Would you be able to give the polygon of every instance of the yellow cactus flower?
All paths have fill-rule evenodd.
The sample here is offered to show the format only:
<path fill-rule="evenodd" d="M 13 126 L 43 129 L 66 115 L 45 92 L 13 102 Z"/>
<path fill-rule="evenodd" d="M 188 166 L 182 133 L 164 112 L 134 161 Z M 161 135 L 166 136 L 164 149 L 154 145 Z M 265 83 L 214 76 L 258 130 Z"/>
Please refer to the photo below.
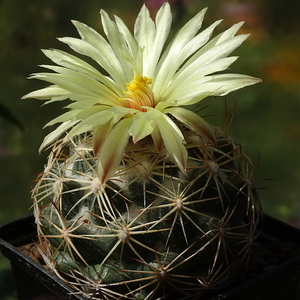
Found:
<path fill-rule="evenodd" d="M 43 80 L 53 84 L 48 87 L 27 94 L 22 98 L 34 98 L 45 100 L 49 103 L 67 99 L 71 100 L 69 111 L 51 121 L 47 125 L 62 123 L 58 128 L 44 138 L 41 149 L 51 145 L 62 133 L 66 133 L 65 142 L 78 134 L 93 132 L 93 144 L 95 155 L 99 155 L 99 170 L 103 183 L 113 175 L 122 157 L 124 151 L 130 139 L 135 143 L 150 135 L 159 152 L 164 147 L 170 158 L 181 170 L 185 171 L 187 159 L 184 136 L 178 126 L 178 121 L 209 141 L 214 142 L 214 135 L 210 126 L 194 112 L 183 107 L 196 103 L 208 96 L 223 96 L 232 91 L 257 83 L 260 79 L 245 75 L 224 73 L 220 73 L 228 68 L 238 57 L 229 55 L 249 36 L 245 34 L 236 35 L 243 22 L 238 23 L 211 39 L 214 29 L 220 24 L 221 20 L 215 22 L 204 30 L 200 31 L 206 9 L 202 10 L 180 29 L 168 45 L 165 44 L 171 28 L 172 16 L 169 3 L 165 2 L 156 14 L 155 22 L 151 19 L 149 11 L 144 5 L 139 13 L 132 33 L 120 18 L 110 19 L 105 11 L 100 11 L 102 23 L 106 37 L 104 37 L 88 26 L 77 21 L 73 22 L 81 38 L 66 37 L 58 39 L 80 54 L 89 57 L 99 66 L 99 70 L 81 59 L 60 50 L 44 50 L 45 55 L 54 62 L 57 66 L 41 65 L 52 72 L 32 74 L 31 78 Z"/>

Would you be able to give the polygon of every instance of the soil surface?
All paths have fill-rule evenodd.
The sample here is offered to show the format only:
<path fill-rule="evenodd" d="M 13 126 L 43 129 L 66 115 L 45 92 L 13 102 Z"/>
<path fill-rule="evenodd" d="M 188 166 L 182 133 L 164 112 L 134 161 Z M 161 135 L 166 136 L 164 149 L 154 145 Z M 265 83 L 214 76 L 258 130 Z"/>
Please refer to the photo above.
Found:
<path fill-rule="evenodd" d="M 32 259 L 43 266 L 44 267 L 48 268 L 43 259 L 38 249 L 38 244 L 35 242 L 34 242 L 18 247 L 19 250 L 24 253 L 24 254 Z"/>

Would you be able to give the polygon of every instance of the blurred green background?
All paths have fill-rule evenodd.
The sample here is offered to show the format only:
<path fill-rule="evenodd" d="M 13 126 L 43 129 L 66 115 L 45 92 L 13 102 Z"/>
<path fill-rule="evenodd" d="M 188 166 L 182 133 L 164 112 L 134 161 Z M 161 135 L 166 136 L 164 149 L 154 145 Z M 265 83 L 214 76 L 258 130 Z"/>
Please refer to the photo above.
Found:
<path fill-rule="evenodd" d="M 292 224 L 300 227 L 300 122 L 299 118 L 300 108 L 300 0 L 277 1 L 269 0 L 230 1 L 218 0 L 172 0 L 175 28 L 179 27 L 202 8 L 209 7 L 203 27 L 207 26 L 217 19 L 225 19 L 216 31 L 218 33 L 239 21 L 244 20 L 245 24 L 240 32 L 252 34 L 247 41 L 234 52 L 241 57 L 231 68 L 233 72 L 251 75 L 262 78 L 263 83 L 229 94 L 226 98 L 209 98 L 203 101 L 202 106 L 209 106 L 200 114 L 212 116 L 207 119 L 222 127 L 225 99 L 229 110 L 233 111 L 236 103 L 235 115 L 230 134 L 237 142 L 241 143 L 257 165 L 257 186 L 262 188 L 260 192 L 265 212 Z M 42 82 L 25 79 L 29 74 L 43 70 L 36 65 L 49 63 L 48 59 L 43 55 L 40 49 L 56 48 L 68 50 L 66 46 L 58 41 L 55 37 L 70 36 L 78 36 L 70 20 L 75 18 L 102 32 L 99 11 L 103 7 L 110 15 L 117 14 L 132 28 L 136 15 L 144 1 L 138 0 L 25 0 L 1 0 L 0 5 L 0 61 L 1 65 L 0 82 L 0 224 L 28 213 L 31 204 L 30 193 L 35 174 L 42 171 L 47 154 L 38 155 L 38 148 L 44 137 L 52 128 L 41 129 L 47 122 L 61 113 L 61 105 L 53 104 L 41 107 L 42 102 L 35 100 L 19 100 L 24 94 L 44 86 Z M 0 256 L 0 282 L 7 280 L 6 291 L 0 286 L 0 300 L 15 300 L 8 271 L 8 262 Z M 148 0 L 147 4 L 155 16 L 156 8 L 164 1 Z"/>

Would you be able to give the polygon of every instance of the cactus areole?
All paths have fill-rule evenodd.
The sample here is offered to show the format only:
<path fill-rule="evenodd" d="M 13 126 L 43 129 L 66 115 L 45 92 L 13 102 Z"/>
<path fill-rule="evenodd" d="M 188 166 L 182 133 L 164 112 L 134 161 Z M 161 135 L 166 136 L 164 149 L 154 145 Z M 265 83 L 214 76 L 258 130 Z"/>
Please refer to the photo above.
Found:
<path fill-rule="evenodd" d="M 50 154 L 43 173 L 39 175 L 32 193 L 34 212 L 38 230 L 39 248 L 45 262 L 59 276 L 73 287 L 75 292 L 92 299 L 199 299 L 207 292 L 224 286 L 235 276 L 244 271 L 262 211 L 254 184 L 254 168 L 246 153 L 222 130 L 208 123 L 189 107 L 208 96 L 223 96 L 230 92 L 261 81 L 246 75 L 223 73 L 238 57 L 229 56 L 248 36 L 244 34 L 235 35 L 243 23 L 235 24 L 227 30 L 211 38 L 218 21 L 200 31 L 206 9 L 201 11 L 181 28 L 170 42 L 166 43 L 171 25 L 170 5 L 166 2 L 162 5 L 153 21 L 147 8 L 143 6 L 137 18 L 133 35 L 118 16 L 112 21 L 106 12 L 100 11 L 105 37 L 84 24 L 73 20 L 81 38 L 66 38 L 59 39 L 78 53 L 93 59 L 100 70 L 81 59 L 60 50 L 43 51 L 56 65 L 42 65 L 53 72 L 38 73 L 31 76 L 52 83 L 47 87 L 28 94 L 23 98 L 35 98 L 51 102 L 69 99 L 68 111 L 47 124 L 61 123 L 43 142 L 41 149 L 50 148 Z"/>

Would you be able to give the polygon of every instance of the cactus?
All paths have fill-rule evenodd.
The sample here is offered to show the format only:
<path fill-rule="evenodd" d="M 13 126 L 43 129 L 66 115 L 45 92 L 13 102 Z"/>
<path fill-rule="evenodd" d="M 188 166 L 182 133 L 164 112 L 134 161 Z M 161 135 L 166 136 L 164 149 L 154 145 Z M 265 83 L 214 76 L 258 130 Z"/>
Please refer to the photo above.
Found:
<path fill-rule="evenodd" d="M 79 53 L 88 54 L 110 73 L 111 78 L 103 75 L 82 60 L 58 50 L 45 51 L 46 55 L 62 67 L 45 66 L 58 73 L 36 74 L 32 77 L 52 82 L 53 86 L 25 95 L 43 100 L 58 101 L 68 98 L 73 101 L 68 112 L 49 123 L 64 122 L 57 129 L 45 138 L 41 148 L 52 148 L 44 172 L 39 175 L 32 193 L 34 212 L 37 225 L 40 251 L 48 266 L 79 293 L 91 299 L 198 299 L 207 292 L 224 286 L 236 275 L 245 270 L 260 218 L 261 208 L 254 182 L 254 167 L 246 153 L 228 136 L 227 132 L 208 123 L 195 113 L 179 106 L 196 103 L 208 95 L 222 95 L 260 81 L 250 76 L 233 74 L 211 75 L 227 68 L 236 58 L 226 56 L 245 39 L 244 35 L 234 36 L 241 24 L 234 26 L 205 45 L 218 21 L 202 33 L 198 33 L 205 10 L 197 15 L 179 31 L 175 39 L 163 53 L 158 40 L 166 39 L 170 23 L 170 5 L 166 2 L 157 14 L 155 31 L 146 6 L 142 8 L 137 21 L 134 38 L 119 18 L 112 23 L 105 12 L 101 12 L 105 32 L 117 59 L 111 65 L 96 53 L 93 43 L 108 55 L 108 42 L 84 24 L 74 22 L 83 40 L 61 39 Z M 124 81 L 118 91 L 116 86 L 123 77 L 117 72 L 121 56 L 124 61 Z M 182 74 L 188 77 L 184 94 L 176 87 Z M 169 65 L 176 51 L 185 54 L 178 57 L 177 65 Z M 154 34 L 154 41 L 145 41 L 146 32 Z M 154 54 L 148 48 L 151 44 Z M 215 58 L 208 63 L 210 56 Z"/>
<path fill-rule="evenodd" d="M 255 228 L 259 220 L 259 203 L 256 191 L 252 186 L 253 167 L 245 152 L 220 130 L 215 129 L 217 145 L 205 142 L 190 130 L 185 132 L 189 156 L 187 169 L 185 173 L 172 163 L 166 152 L 156 153 L 154 145 L 148 140 L 128 145 L 116 174 L 102 186 L 96 170 L 97 158 L 93 154 L 90 134 L 79 137 L 71 143 L 54 149 L 49 158 L 45 172 L 41 175 L 33 192 L 35 203 L 35 209 L 41 246 L 50 259 L 52 268 L 68 276 L 74 286 L 81 285 L 86 295 L 96 297 L 102 293 L 102 288 L 108 288 L 111 295 L 124 295 L 130 299 L 160 299 L 170 294 L 170 299 L 174 299 L 173 293 L 183 299 L 189 295 L 195 297 L 200 295 L 208 289 L 227 281 L 230 277 L 245 266 L 254 237 Z"/>

